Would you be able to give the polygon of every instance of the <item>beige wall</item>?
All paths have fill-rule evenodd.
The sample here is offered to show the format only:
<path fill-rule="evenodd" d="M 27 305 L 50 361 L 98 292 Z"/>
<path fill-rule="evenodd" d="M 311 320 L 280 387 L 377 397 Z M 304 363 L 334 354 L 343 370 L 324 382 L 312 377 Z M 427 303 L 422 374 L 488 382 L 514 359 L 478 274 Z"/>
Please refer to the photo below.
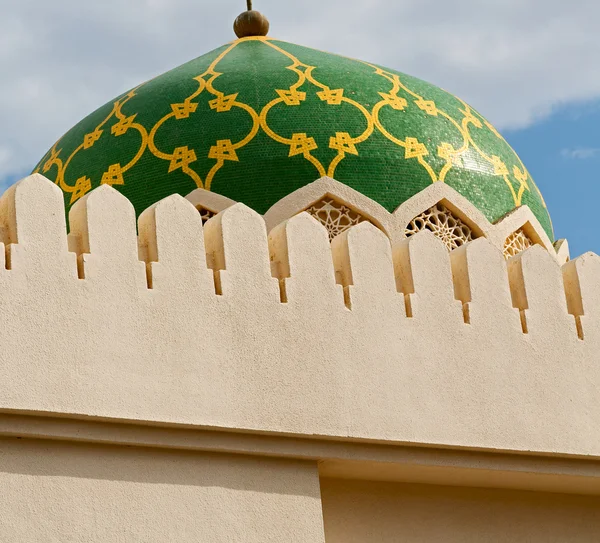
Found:
<path fill-rule="evenodd" d="M 79 444 L 42 440 L 4 438 L 0 440 L 0 539 L 3 543 L 170 542 L 384 543 L 438 541 L 446 543 L 513 542 L 596 542 L 600 531 L 600 497 L 532 492 L 323 478 L 319 481 L 317 463 L 262 457 L 90 444 Z"/>
<path fill-rule="evenodd" d="M 282 542 L 323 543 L 322 518 L 316 464 L 229 455 L 218 455 L 104 446 L 74 445 L 48 441 L 0 439 L 0 542 L 5 543 L 49 543 L 53 542 L 144 543 L 191 542 L 222 543 Z"/>
<path fill-rule="evenodd" d="M 0 200 L 0 221 L 8 257 L 4 267 L 0 249 L 0 409 L 290 433 L 464 447 L 600 456 L 600 287 L 600 258 L 590 254 L 562 268 L 539 246 L 511 259 L 509 274 L 502 253 L 482 238 L 449 255 L 440 242 L 425 232 L 390 247 L 389 239 L 372 225 L 358 225 L 329 244 L 325 229 L 304 213 L 272 231 L 268 241 L 264 219 L 240 203 L 228 208 L 203 226 L 192 204 L 177 195 L 165 199 L 142 215 L 137 239 L 134 209 L 125 198 L 105 185 L 82 198 L 71 211 L 72 232 L 67 242 L 60 189 L 34 175 L 11 188 Z M 580 317 L 582 340 L 577 333 L 575 315 Z M 519 309 L 527 326 L 524 334 Z"/>
<path fill-rule="evenodd" d="M 0 438 L 0 542 L 5 543 L 91 542 L 96 543 L 268 542 L 287 543 L 416 543 L 441 541 L 445 543 L 516 542 L 597 542 L 600 531 L 600 497 L 461 487 L 319 478 L 316 462 L 225 454 L 9 438 Z"/>
<path fill-rule="evenodd" d="M 326 539 L 327 543 L 427 543 L 538 542 L 543 543 L 598 542 L 600 532 L 600 498 L 530 492 L 449 487 L 324 479 L 321 482 Z"/>
<path fill-rule="evenodd" d="M 107 185 L 82 198 L 71 210 L 71 232 L 67 238 L 61 190 L 34 175 L 7 190 L 0 204 L 0 328 L 0 411 L 4 418 L 30 417 L 29 436 L 69 440 L 110 441 L 112 446 L 5 438 L 0 441 L 0 542 L 107 541 L 297 542 L 324 543 L 317 463 L 341 473 L 365 471 L 356 449 L 343 453 L 331 445 L 349 443 L 377 448 L 375 463 L 408 465 L 371 468 L 382 477 L 409 470 L 414 450 L 431 451 L 428 467 L 445 450 L 502 457 L 532 456 L 556 480 L 566 475 L 549 457 L 570 457 L 576 477 L 588 477 L 587 492 L 597 491 L 600 471 L 600 257 L 589 254 L 563 266 L 543 248 L 535 247 L 508 261 L 488 240 L 480 239 L 450 253 L 427 232 L 391 245 L 384 233 L 365 222 L 329 242 L 326 229 L 304 213 L 267 232 L 263 218 L 237 203 L 202 225 L 197 209 L 178 195 L 165 199 L 140 216 L 138 237 L 132 204 Z M 590 530 L 600 531 L 600 502 L 587 498 L 326 480 L 322 488 L 328 543 L 407 541 L 481 541 L 489 540 L 592 541 Z M 246 441 L 246 456 L 119 447 L 113 443 L 148 444 L 161 429 L 171 436 L 162 447 L 219 449 L 193 432 L 206 431 L 242 438 L 259 435 L 281 448 L 260 449 Z M 476 479 L 491 485 L 500 471 L 520 471 L 501 459 L 488 478 L 481 468 Z M 105 434 L 81 431 L 75 424 L 122 427 Z M 0 435 L 21 436 L 23 429 L 5 426 Z M 267 458 L 301 454 L 308 462 Z M 426 472 L 432 477 L 446 469 L 442 464 Z M 476 458 L 464 469 L 479 470 Z"/>

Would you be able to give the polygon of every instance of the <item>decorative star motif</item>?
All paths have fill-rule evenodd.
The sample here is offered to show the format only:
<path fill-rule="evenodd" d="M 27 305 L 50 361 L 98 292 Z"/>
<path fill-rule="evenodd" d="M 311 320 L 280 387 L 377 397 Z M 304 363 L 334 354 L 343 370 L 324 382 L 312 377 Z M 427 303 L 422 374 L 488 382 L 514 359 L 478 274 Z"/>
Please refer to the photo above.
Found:
<path fill-rule="evenodd" d="M 509 173 L 508 169 L 505 163 L 498 156 L 494 155 L 491 157 L 491 161 L 494 168 L 494 173 L 497 175 L 501 175 L 503 176 Z"/>
<path fill-rule="evenodd" d="M 297 155 L 302 154 L 306 156 L 313 150 L 319 148 L 316 142 L 313 137 L 308 137 L 306 133 L 294 133 L 291 138 L 292 142 L 290 146 L 289 157 Z"/>
<path fill-rule="evenodd" d="M 517 166 L 513 166 L 513 175 L 526 190 L 529 190 L 528 182 L 528 175 L 526 171 L 524 170 L 520 170 Z"/>
<path fill-rule="evenodd" d="M 415 100 L 415 104 L 422 110 L 428 114 L 432 116 L 438 116 L 438 110 L 434 101 L 430 100 L 425 100 L 420 98 L 417 100 Z"/>
<path fill-rule="evenodd" d="M 88 149 L 92 147 L 96 141 L 100 138 L 103 132 L 102 130 L 96 129 L 96 130 L 92 132 L 87 134 L 84 136 L 83 145 L 84 149 Z"/>
<path fill-rule="evenodd" d="M 351 135 L 347 132 L 337 132 L 335 137 L 330 137 L 329 148 L 335 149 L 344 154 L 349 153 L 355 155 L 359 155 L 355 145 L 352 140 Z"/>
<path fill-rule="evenodd" d="M 72 204 L 80 198 L 84 196 L 87 192 L 91 190 L 92 186 L 91 180 L 87 176 L 82 176 L 76 180 L 75 187 L 74 185 L 74 190 L 71 195 L 70 204 Z"/>
<path fill-rule="evenodd" d="M 189 118 L 190 114 L 196 112 L 198 104 L 193 102 L 184 102 L 182 103 L 175 103 L 171 104 L 171 108 L 174 115 L 177 120 Z"/>
<path fill-rule="evenodd" d="M 330 89 L 328 88 L 322 91 L 316 93 L 318 97 L 319 97 L 321 101 L 325 101 L 328 105 L 340 105 L 342 102 L 344 89 Z"/>
<path fill-rule="evenodd" d="M 118 163 L 109 166 L 107 171 L 102 174 L 101 184 L 116 185 L 123 185 L 124 183 L 123 175 L 121 165 Z"/>
<path fill-rule="evenodd" d="M 439 157 L 451 162 L 455 165 L 461 165 L 462 163 L 461 158 L 456 154 L 456 150 L 450 143 L 444 142 L 438 146 L 438 151 L 437 153 Z"/>
<path fill-rule="evenodd" d="M 211 109 L 216 109 L 217 112 L 222 112 L 229 111 L 233 106 L 239 93 L 227 95 L 221 95 L 214 99 L 208 102 Z"/>
<path fill-rule="evenodd" d="M 454 147 L 449 143 L 445 142 L 438 146 L 438 156 L 447 160 L 451 158 L 452 154 L 454 151 Z"/>
<path fill-rule="evenodd" d="M 417 138 L 411 137 L 407 137 L 405 141 L 405 157 L 406 159 L 422 157 L 428 155 L 428 151 L 423 143 L 420 143 Z"/>
<path fill-rule="evenodd" d="M 225 139 L 223 140 L 218 140 L 215 145 L 210 148 L 208 156 L 214 159 L 221 160 L 240 161 L 236 153 L 235 148 L 233 144 L 230 139 Z"/>
<path fill-rule="evenodd" d="M 298 91 L 294 89 L 286 90 L 277 89 L 276 91 L 285 104 L 289 106 L 297 106 L 306 99 L 306 93 Z"/>
<path fill-rule="evenodd" d="M 379 92 L 379 95 L 384 99 L 385 103 L 391 107 L 395 110 L 403 110 L 407 107 L 408 103 L 406 99 L 398 96 L 394 94 L 390 93 Z"/>
<path fill-rule="evenodd" d="M 182 146 L 174 149 L 172 158 L 169 165 L 168 174 L 180 168 L 187 167 L 190 163 L 195 162 L 197 158 L 194 150 L 190 150 L 187 146 Z"/>
<path fill-rule="evenodd" d="M 122 135 L 126 133 L 132 125 L 134 121 L 137 114 L 128 117 L 120 120 L 119 122 L 113 125 L 111 129 L 111 133 L 117 137 Z"/>

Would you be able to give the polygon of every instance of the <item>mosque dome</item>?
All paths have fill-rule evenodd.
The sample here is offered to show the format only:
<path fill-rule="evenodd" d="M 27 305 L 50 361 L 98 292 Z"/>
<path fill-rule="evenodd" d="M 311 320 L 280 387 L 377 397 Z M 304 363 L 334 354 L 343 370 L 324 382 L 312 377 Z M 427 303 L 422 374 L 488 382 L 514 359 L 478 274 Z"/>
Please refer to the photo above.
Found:
<path fill-rule="evenodd" d="M 199 187 L 243 203 L 261 213 L 292 192 L 326 175 L 374 200 L 390 212 L 434 182 L 445 182 L 474 204 L 493 223 L 520 205 L 527 205 L 552 240 L 553 236 L 550 218 L 541 195 L 519 157 L 491 124 L 462 100 L 433 85 L 394 70 L 262 36 L 250 36 L 231 42 L 130 90 L 96 110 L 68 131 L 44 156 L 35 169 L 58 184 L 64 192 L 67 209 L 99 184 L 110 184 L 130 199 L 137 213 L 174 192 L 184 195 Z"/>

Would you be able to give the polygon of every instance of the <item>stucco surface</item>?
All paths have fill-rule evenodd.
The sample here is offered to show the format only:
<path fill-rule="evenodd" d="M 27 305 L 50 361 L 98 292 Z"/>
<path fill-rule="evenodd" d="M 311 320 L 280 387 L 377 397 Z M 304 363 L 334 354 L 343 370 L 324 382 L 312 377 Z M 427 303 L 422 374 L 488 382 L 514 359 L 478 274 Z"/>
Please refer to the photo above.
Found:
<path fill-rule="evenodd" d="M 226 209 L 203 226 L 195 207 L 177 195 L 162 201 L 140 216 L 138 240 L 133 206 L 121 195 L 105 185 L 82 198 L 71 211 L 71 233 L 67 242 L 61 192 L 55 185 L 30 177 L 10 189 L 0 201 L 0 213 L 7 258 L 0 268 L 0 409 L 44 412 L 193 425 L 451 446 L 600 456 L 600 336 L 600 259 L 590 253 L 562 267 L 542 248 L 534 247 L 506 262 L 501 253 L 482 238 L 451 254 L 427 232 L 393 244 L 377 228 L 364 223 L 340 235 L 330 247 L 325 229 L 304 213 L 273 229 L 268 240 L 263 217 L 239 203 Z"/>
<path fill-rule="evenodd" d="M 277 542 L 324 543 L 318 478 L 316 464 L 235 456 L 67 444 L 47 441 L 0 439 L 0 539 L 3 543 L 96 542 L 126 543 L 135 542 L 159 543 L 188 541 L 217 543 Z"/>
<path fill-rule="evenodd" d="M 332 178 L 323 177 L 285 196 L 271 207 L 263 216 L 269 231 L 288 219 L 309 208 L 323 199 L 332 199 L 353 210 L 387 234 L 394 244 L 408 238 L 407 229 L 413 219 L 440 203 L 471 229 L 474 238 L 484 237 L 494 246 L 502 251 L 508 236 L 523 227 L 533 242 L 547 249 L 561 264 L 568 260 L 568 246 L 563 239 L 559 243 L 562 248 L 560 257 L 556 252 L 552 242 L 531 210 L 525 205 L 517 208 L 494 223 L 489 222 L 481 211 L 462 195 L 445 183 L 433 183 L 403 203 L 391 213 L 373 200 Z M 215 200 L 215 195 L 208 191 L 198 189 L 185 197 L 197 206 L 200 200 Z M 236 202 L 230 201 L 225 205 L 209 207 L 220 211 Z"/>
<path fill-rule="evenodd" d="M 327 543 L 395 543 L 401 541 L 405 543 L 440 542 L 448 543 L 513 542 L 576 543 L 597 542 L 600 528 L 600 498 L 499 490 L 350 481 L 323 478 L 321 483 L 326 539 Z"/>

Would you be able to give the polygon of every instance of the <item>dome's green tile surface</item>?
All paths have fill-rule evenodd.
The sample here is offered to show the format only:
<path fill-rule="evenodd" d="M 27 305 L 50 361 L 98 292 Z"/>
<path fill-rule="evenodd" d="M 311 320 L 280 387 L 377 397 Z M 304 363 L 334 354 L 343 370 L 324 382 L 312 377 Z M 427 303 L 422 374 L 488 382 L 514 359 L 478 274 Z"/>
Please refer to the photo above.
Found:
<path fill-rule="evenodd" d="M 91 189 L 103 183 L 112 184 L 132 201 L 138 214 L 155 202 L 173 193 L 186 194 L 199 186 L 243 202 L 262 213 L 286 195 L 326 174 L 370 197 L 390 211 L 433 182 L 446 182 L 471 201 L 493 222 L 522 203 L 529 206 L 552 239 L 552 225 L 539 191 L 515 152 L 486 120 L 461 100 L 435 86 L 393 70 L 267 38 L 244 38 L 215 50 L 135 88 L 89 115 L 60 139 L 35 167 L 64 190 L 67 209 Z"/>

